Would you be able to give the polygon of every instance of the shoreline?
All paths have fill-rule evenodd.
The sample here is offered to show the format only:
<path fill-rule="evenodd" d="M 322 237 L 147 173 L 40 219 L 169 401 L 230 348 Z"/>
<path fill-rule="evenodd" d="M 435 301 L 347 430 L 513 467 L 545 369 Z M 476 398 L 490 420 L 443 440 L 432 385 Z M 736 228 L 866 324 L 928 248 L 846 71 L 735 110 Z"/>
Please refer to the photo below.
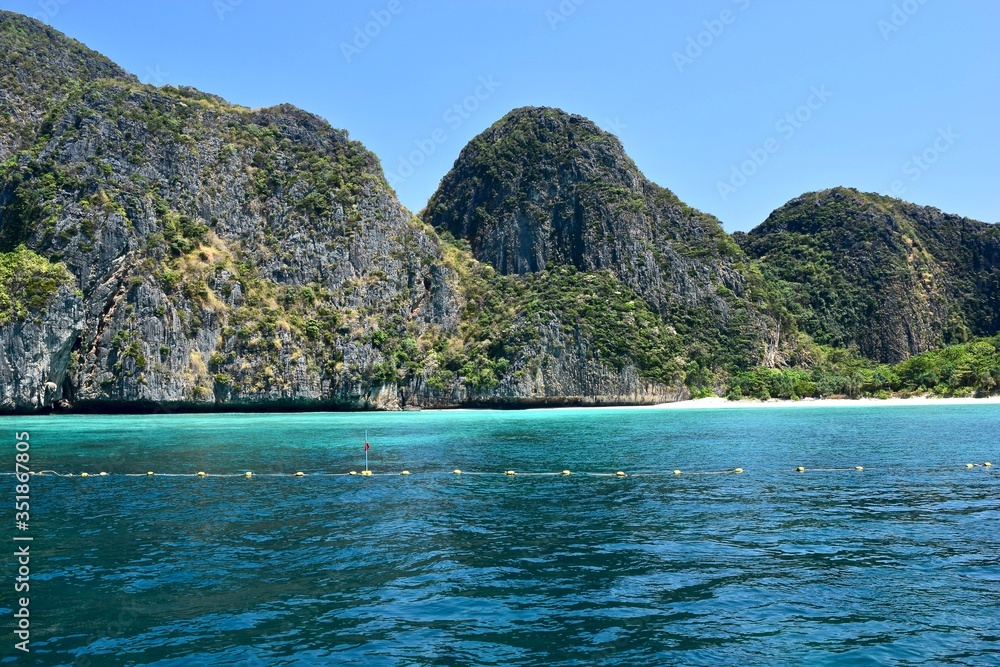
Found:
<path fill-rule="evenodd" d="M 712 397 L 658 405 L 650 407 L 661 409 L 732 409 L 798 407 L 830 407 L 919 406 L 970 405 L 1000 405 L 1000 395 L 981 398 L 967 397 L 960 398 L 915 396 L 907 398 L 895 397 L 881 399 L 868 397 L 856 399 L 842 398 L 826 398 L 822 399 L 806 398 L 797 401 L 778 399 L 763 401 L 755 399 L 742 399 L 738 401 L 731 401 L 722 397 Z"/>
<path fill-rule="evenodd" d="M 562 406 L 526 408 L 530 411 L 588 410 L 666 410 L 757 409 L 801 408 L 813 407 L 832 408 L 867 407 L 915 407 L 969 405 L 1000 405 L 1000 394 L 982 398 L 968 397 L 940 397 L 916 396 L 907 398 L 895 397 L 884 399 L 866 397 L 857 399 L 843 398 L 806 398 L 796 401 L 784 399 L 773 399 L 766 401 L 755 399 L 742 399 L 738 401 L 731 401 L 723 397 L 711 397 L 666 403 L 641 405 Z M 484 408 L 457 408 L 453 409 L 428 409 L 423 411 L 434 412 L 443 412 L 456 410 L 475 410 Z"/>
<path fill-rule="evenodd" d="M 711 397 L 656 404 L 550 405 L 519 406 L 505 405 L 482 405 L 393 410 L 370 407 L 320 405 L 302 406 L 280 405 L 243 406 L 220 409 L 213 407 L 177 405 L 167 409 L 140 409 L 133 405 L 124 405 L 117 409 L 105 402 L 100 409 L 39 412 L 0 411 L 0 418 L 7 417 L 110 415 L 233 414 L 283 414 L 376 412 L 376 413 L 489 411 L 502 412 L 584 410 L 648 410 L 652 411 L 805 408 L 809 407 L 830 408 L 874 407 L 915 407 L 969 405 L 1000 405 L 1000 394 L 981 398 L 968 398 L 916 396 L 907 398 L 893 397 L 882 399 L 867 397 L 857 399 L 843 398 L 804 398 L 800 400 L 772 399 L 765 401 L 754 399 L 729 400 L 723 397 Z"/>

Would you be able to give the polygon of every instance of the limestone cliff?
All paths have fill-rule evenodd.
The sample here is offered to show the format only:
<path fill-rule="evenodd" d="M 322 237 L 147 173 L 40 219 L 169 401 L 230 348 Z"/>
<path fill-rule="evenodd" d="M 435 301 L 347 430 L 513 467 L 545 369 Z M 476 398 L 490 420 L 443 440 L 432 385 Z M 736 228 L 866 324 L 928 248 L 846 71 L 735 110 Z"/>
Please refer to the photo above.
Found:
<path fill-rule="evenodd" d="M 1000 227 L 885 197 L 841 187 L 800 196 L 771 214 L 767 220 L 741 239 L 747 252 L 757 259 L 772 283 L 785 290 L 799 326 L 818 342 L 837 347 L 856 347 L 865 357 L 892 363 L 934 348 L 996 333 L 1000 328 Z"/>
<path fill-rule="evenodd" d="M 0 409 L 33 411 L 67 399 L 83 409 L 250 409 L 435 405 L 651 401 L 686 395 L 678 375 L 642 373 L 626 358 L 608 364 L 578 351 L 591 348 L 578 326 L 550 312 L 514 313 L 490 296 L 505 283 L 459 248 L 447 244 L 399 204 L 373 154 L 322 119 L 289 106 L 250 110 L 192 89 L 144 86 L 101 56 L 31 19 L 2 11 L 0 29 L 3 86 L 0 90 L 0 250 L 5 258 L 24 252 L 66 272 L 62 282 L 29 303 L 15 292 L 10 318 L 0 319 Z M 535 333 L 538 325 L 562 322 L 559 334 Z M 564 345 L 564 336 L 575 337 L 573 350 Z"/>

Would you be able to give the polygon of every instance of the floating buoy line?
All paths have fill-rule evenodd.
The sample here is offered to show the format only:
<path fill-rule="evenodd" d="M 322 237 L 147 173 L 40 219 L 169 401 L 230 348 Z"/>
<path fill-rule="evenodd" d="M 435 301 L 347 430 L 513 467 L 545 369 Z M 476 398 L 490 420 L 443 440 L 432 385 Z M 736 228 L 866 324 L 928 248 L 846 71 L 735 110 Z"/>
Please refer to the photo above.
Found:
<path fill-rule="evenodd" d="M 587 477 L 612 477 L 699 476 L 740 474 L 744 472 L 743 468 L 738 467 L 732 469 L 712 471 L 685 471 L 678 469 L 670 471 L 647 471 L 628 473 L 624 471 L 608 472 L 579 472 L 567 470 L 552 472 L 525 472 L 510 470 L 500 472 L 464 471 L 457 469 L 450 472 L 430 471 L 415 474 L 408 471 L 376 473 L 370 470 L 350 471 L 341 473 L 333 472 L 256 473 L 250 470 L 240 473 L 208 473 L 204 471 L 189 473 L 161 473 L 150 471 L 143 473 L 111 473 L 104 471 L 97 472 L 63 473 L 53 470 L 31 471 L 28 475 L 37 476 L 76 477 L 84 478 L 117 476 L 122 477 L 170 477 L 225 478 L 288 477 L 376 477 L 422 475 L 530 477 L 582 476 Z M 810 468 L 799 466 L 793 469 L 782 469 L 797 473 L 864 472 L 866 468 L 859 466 L 839 468 Z M 990 468 L 994 465 L 989 461 L 981 463 L 964 463 L 964 469 Z M 13 472 L 0 472 L 0 475 L 8 476 L 18 474 Z"/>

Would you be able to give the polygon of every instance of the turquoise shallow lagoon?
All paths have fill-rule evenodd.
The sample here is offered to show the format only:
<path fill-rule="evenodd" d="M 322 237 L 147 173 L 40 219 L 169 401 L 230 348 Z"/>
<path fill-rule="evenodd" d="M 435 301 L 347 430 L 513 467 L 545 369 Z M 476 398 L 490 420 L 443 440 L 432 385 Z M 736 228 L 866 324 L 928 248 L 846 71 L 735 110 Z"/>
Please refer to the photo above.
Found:
<path fill-rule="evenodd" d="M 31 655 L 17 658 L 9 631 L 0 648 L 0 663 L 42 665 L 1000 665 L 1000 466 L 965 468 L 965 463 L 1000 462 L 1000 405 L 805 407 L 731 410 L 637 409 L 308 414 L 4 417 L 8 469 L 14 468 L 14 431 L 30 431 L 32 469 L 112 474 L 106 477 L 34 477 L 31 481 Z M 0 613 L 12 628 L 14 558 L 0 559 Z M 371 478 L 321 475 L 363 469 L 363 430 L 369 429 L 371 469 L 382 474 Z M 8 535 L 13 537 L 13 477 L 5 476 Z M 528 472 L 574 471 L 573 476 L 503 476 L 506 469 Z M 739 467 L 744 474 L 675 476 L 670 471 L 720 471 Z M 864 467 L 865 471 L 795 472 L 797 466 L 826 469 Z M 201 470 L 226 477 L 167 477 Z M 587 476 L 622 470 L 630 477 Z M 491 475 L 450 474 L 455 468 Z"/>

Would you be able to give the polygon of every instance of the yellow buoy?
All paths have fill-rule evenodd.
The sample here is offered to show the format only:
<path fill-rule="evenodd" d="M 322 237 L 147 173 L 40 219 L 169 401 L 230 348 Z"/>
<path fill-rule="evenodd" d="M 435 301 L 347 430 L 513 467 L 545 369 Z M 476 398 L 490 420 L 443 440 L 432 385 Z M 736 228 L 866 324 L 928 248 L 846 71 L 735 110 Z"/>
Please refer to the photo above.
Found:
<path fill-rule="evenodd" d="M 302 477 L 305 476 L 305 473 L 300 471 L 294 474 L 294 476 L 298 477 Z"/>
<path fill-rule="evenodd" d="M 562 473 L 562 475 L 570 475 L 571 473 L 571 471 L 569 470 L 563 470 Z"/>
<path fill-rule="evenodd" d="M 462 471 L 458 469 L 456 469 L 452 472 L 456 475 L 461 475 L 462 473 Z"/>
<path fill-rule="evenodd" d="M 991 467 L 992 465 L 992 463 L 988 461 L 983 463 L 984 467 Z"/>
<path fill-rule="evenodd" d="M 743 469 L 741 468 L 735 468 L 734 471 L 736 473 L 742 473 L 743 471 Z"/>
<path fill-rule="evenodd" d="M 108 473 L 103 471 L 99 473 L 99 476 L 108 476 Z"/>
<path fill-rule="evenodd" d="M 864 467 L 862 466 L 855 466 L 855 470 L 859 471 L 863 471 L 864 469 Z"/>
<path fill-rule="evenodd" d="M 362 477 L 363 476 L 371 476 L 372 474 L 373 473 L 369 470 L 365 470 L 361 472 Z"/>
<path fill-rule="evenodd" d="M 89 476 L 88 473 L 84 472 L 79 476 L 83 477 L 87 477 Z"/>
<path fill-rule="evenodd" d="M 150 471 L 146 473 L 148 477 L 149 476 L 153 476 L 154 474 L 154 472 Z"/>
<path fill-rule="evenodd" d="M 400 474 L 404 476 L 406 476 L 410 475 L 410 472 L 405 470 L 400 473 Z"/>
<path fill-rule="evenodd" d="M 971 464 L 966 464 L 966 468 L 972 468 L 976 467 L 974 465 L 970 463 Z"/>
<path fill-rule="evenodd" d="M 355 471 L 350 471 L 348 474 L 352 476 L 356 476 L 357 474 L 357 472 Z"/>
<path fill-rule="evenodd" d="M 205 477 L 206 475 L 207 474 L 203 471 L 199 471 L 195 474 L 199 477 Z"/>
<path fill-rule="evenodd" d="M 504 473 L 508 476 L 512 476 L 516 475 L 516 472 L 513 470 L 509 470 Z"/>
<path fill-rule="evenodd" d="M 625 477 L 626 475 L 626 473 L 622 471 L 619 471 L 614 474 L 619 477 Z"/>
<path fill-rule="evenodd" d="M 798 472 L 804 472 L 805 470 L 805 468 L 801 466 L 800 466 L 796 468 L 797 473 Z"/>
<path fill-rule="evenodd" d="M 245 477 L 249 478 L 252 477 L 253 473 L 251 471 L 247 471 L 246 473 L 245 471 Z"/>
<path fill-rule="evenodd" d="M 674 470 L 673 473 L 674 475 L 678 475 L 682 474 L 682 471 L 680 470 Z"/>

